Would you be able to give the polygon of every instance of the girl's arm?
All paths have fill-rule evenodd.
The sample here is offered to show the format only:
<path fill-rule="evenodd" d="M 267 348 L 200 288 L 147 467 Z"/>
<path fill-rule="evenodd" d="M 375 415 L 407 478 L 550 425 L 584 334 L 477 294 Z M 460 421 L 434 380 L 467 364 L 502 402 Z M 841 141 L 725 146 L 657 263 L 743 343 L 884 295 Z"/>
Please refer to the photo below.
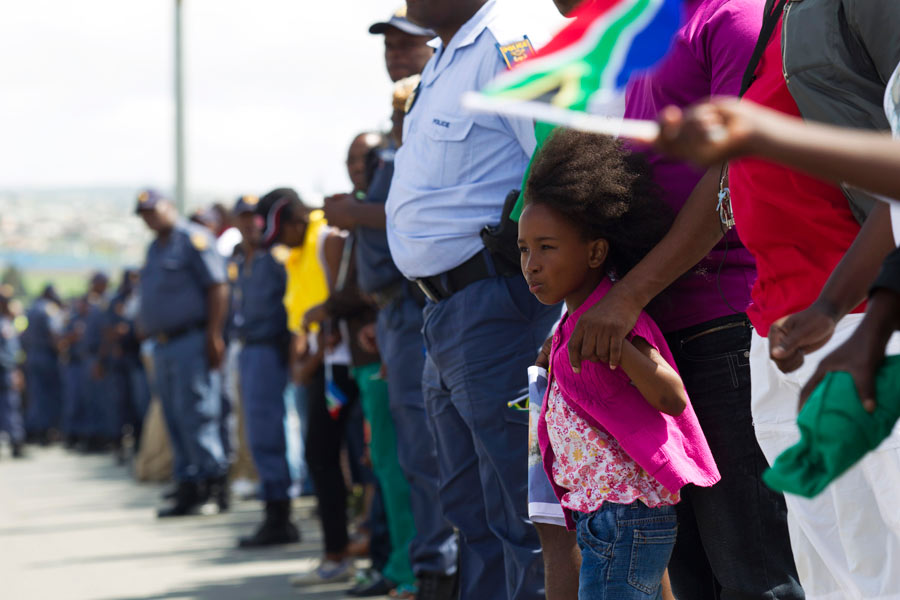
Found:
<path fill-rule="evenodd" d="M 679 416 L 687 406 L 687 397 L 682 380 L 678 374 L 665 360 L 655 348 L 642 338 L 635 337 L 630 341 L 625 340 L 622 350 L 621 367 L 650 405 L 661 412 L 673 416 Z"/>

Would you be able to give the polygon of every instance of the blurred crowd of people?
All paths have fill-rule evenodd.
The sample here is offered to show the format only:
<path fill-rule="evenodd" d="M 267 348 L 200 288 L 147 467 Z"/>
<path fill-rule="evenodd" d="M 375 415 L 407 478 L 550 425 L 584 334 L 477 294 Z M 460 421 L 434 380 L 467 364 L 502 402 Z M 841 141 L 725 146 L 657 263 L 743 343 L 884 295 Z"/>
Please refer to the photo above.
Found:
<path fill-rule="evenodd" d="M 138 194 L 136 212 L 156 235 L 140 271 L 126 271 L 114 295 L 104 274 L 91 276 L 88 293 L 65 304 L 49 286 L 16 325 L 14 304 L 0 291 L 3 422 L 18 456 L 26 439 L 127 456 L 123 438 L 139 443 L 152 397 L 159 400 L 173 457 L 171 492 L 160 519 L 226 509 L 240 454 L 251 455 L 265 512 L 260 526 L 237 543 L 246 548 L 297 542 L 291 498 L 315 494 L 325 544 L 317 566 L 292 578 L 295 586 L 346 581 L 349 595 L 419 599 L 654 598 L 708 599 L 900 598 L 898 495 L 900 487 L 900 438 L 872 383 L 885 354 L 898 351 L 897 211 L 878 193 L 898 198 L 895 143 L 878 133 L 847 132 L 837 128 L 885 130 L 899 122 L 900 5 L 886 1 L 693 0 L 684 3 L 685 21 L 662 64 L 631 81 L 618 117 L 659 121 L 661 134 L 651 147 L 504 116 L 467 113 L 460 105 L 460 93 L 479 89 L 533 51 L 527 16 L 501 0 L 413 0 L 368 32 L 384 38 L 392 129 L 359 133 L 348 148 L 346 165 L 352 188 L 312 208 L 291 188 L 278 188 L 181 217 L 168 197 L 152 188 Z M 774 491 L 762 475 L 784 450 L 817 434 L 797 428 L 797 404 L 835 369 L 852 373 L 859 398 L 849 400 L 881 422 L 882 436 L 855 466 L 846 465 L 808 498 Z M 841 453 L 837 437 L 814 441 L 825 456 Z M 553 0 L 562 15 L 571 14 L 578 0 Z M 28 398 L 23 422 L 17 407 L 22 390 Z M 372 566 L 357 572 L 354 561 L 362 556 Z M 296 412 L 300 430 L 285 425 Z M 806 125 L 799 117 L 835 126 Z"/>

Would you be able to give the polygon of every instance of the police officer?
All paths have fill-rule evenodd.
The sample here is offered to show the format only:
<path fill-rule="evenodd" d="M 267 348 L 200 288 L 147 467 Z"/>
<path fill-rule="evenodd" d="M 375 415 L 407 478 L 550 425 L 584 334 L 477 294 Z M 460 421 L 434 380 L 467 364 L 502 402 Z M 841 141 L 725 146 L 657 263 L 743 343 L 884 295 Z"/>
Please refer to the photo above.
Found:
<path fill-rule="evenodd" d="M 288 351 L 291 337 L 287 325 L 287 314 L 283 303 L 287 276 L 284 265 L 289 250 L 281 245 L 267 250 L 260 246 L 261 220 L 255 213 L 259 198 L 253 196 L 241 196 L 232 210 L 242 237 L 241 250 L 232 262 L 237 268 L 237 279 L 234 283 L 234 329 L 242 345 L 239 359 L 239 382 L 249 445 L 260 480 L 260 497 L 265 503 L 265 519 L 254 535 L 239 539 L 239 546 L 245 548 L 298 542 L 299 532 L 290 519 L 291 503 L 289 492 L 292 483 L 287 458 L 284 394 L 288 379 Z"/>
<path fill-rule="evenodd" d="M 59 430 L 62 410 L 62 386 L 58 347 L 64 324 L 64 315 L 62 311 L 62 302 L 52 285 L 47 285 L 26 313 L 27 327 L 22 336 L 22 344 L 26 353 L 25 374 L 28 393 L 28 406 L 26 418 L 26 429 L 30 438 L 41 443 L 48 443 L 51 430 Z"/>
<path fill-rule="evenodd" d="M 137 312 L 139 308 L 138 297 L 139 273 L 136 269 L 127 269 L 123 272 L 121 284 L 109 304 L 107 315 L 107 327 L 105 356 L 107 387 L 111 403 L 114 407 L 115 427 L 121 433 L 124 425 L 130 426 L 135 443 L 135 452 L 140 441 L 144 415 L 148 407 L 150 398 L 149 388 L 141 356 L 141 344 L 136 331 Z"/>
<path fill-rule="evenodd" d="M 6 432 L 10 438 L 13 456 L 19 458 L 23 456 L 23 446 L 25 435 L 24 424 L 20 410 L 21 400 L 22 375 L 18 368 L 20 348 L 18 336 L 14 323 L 14 315 L 10 305 L 12 298 L 12 288 L 4 284 L 0 289 L 0 432 Z"/>
<path fill-rule="evenodd" d="M 216 251 L 211 233 L 203 228 L 179 219 L 174 204 L 154 190 L 146 190 L 139 195 L 136 211 L 156 236 L 148 249 L 146 262 L 141 274 L 139 325 L 144 334 L 155 339 L 154 368 L 174 455 L 174 478 L 178 486 L 173 505 L 158 512 L 159 517 L 183 516 L 195 512 L 212 494 L 223 509 L 227 466 L 220 433 L 221 403 L 221 365 L 224 353 L 223 327 L 228 303 L 225 261 Z"/>
<path fill-rule="evenodd" d="M 411 565 L 417 579 L 419 600 L 439 600 L 452 598 L 455 592 L 457 561 L 457 542 L 452 527 L 443 516 L 438 495 L 437 460 L 433 437 L 422 434 L 427 428 L 421 376 L 424 365 L 422 330 L 422 310 L 426 297 L 414 283 L 404 278 L 392 261 L 385 230 L 385 204 L 394 170 L 394 156 L 400 144 L 403 111 L 410 91 L 409 82 L 405 82 L 394 89 L 395 112 L 398 116 L 387 147 L 378 151 L 378 161 L 366 194 L 359 200 L 349 195 L 330 199 L 324 206 L 326 217 L 335 226 L 354 230 L 357 247 L 357 271 L 360 288 L 375 299 L 379 307 L 377 327 L 378 346 L 386 367 L 391 416 L 396 434 L 397 458 L 409 484 L 409 497 L 416 533 L 409 547 Z M 420 73 L 434 52 L 426 43 L 435 37 L 434 33 L 408 21 L 405 6 L 385 21 L 373 24 L 369 29 L 371 34 L 384 34 L 386 70 L 392 81 L 406 80 Z"/>
<path fill-rule="evenodd" d="M 66 447 L 73 449 L 77 447 L 86 448 L 91 431 L 89 421 L 89 410 L 85 396 L 90 367 L 88 353 L 85 341 L 86 322 L 90 306 L 86 295 L 76 298 L 71 302 L 63 331 L 61 343 L 62 352 L 64 392 L 63 421 L 62 425 Z"/>
<path fill-rule="evenodd" d="M 527 518 L 527 412 L 510 410 L 507 404 L 527 394 L 526 371 L 559 316 L 559 308 L 541 306 L 530 294 L 516 265 L 509 265 L 485 250 L 480 234 L 483 227 L 499 223 L 506 194 L 519 185 L 535 145 L 533 122 L 490 115 L 473 115 L 460 107 L 460 94 L 481 88 L 507 67 L 504 57 L 511 49 L 529 45 L 525 32 L 497 0 L 434 0 L 407 4 L 409 19 L 435 30 L 442 42 L 423 72 L 419 90 L 404 122 L 403 143 L 395 158 L 395 172 L 386 206 L 388 237 L 393 258 L 403 275 L 415 280 L 430 299 L 424 310 L 424 335 L 427 354 L 423 379 L 426 410 L 436 442 L 444 512 L 460 533 L 460 598 L 543 598 L 543 576 L 537 534 Z"/>
<path fill-rule="evenodd" d="M 106 296 L 109 280 L 105 273 L 97 272 L 90 277 L 88 293 L 86 297 L 87 305 L 83 342 L 88 364 L 87 376 L 81 380 L 84 387 L 83 400 L 85 409 L 84 420 L 87 435 L 86 450 L 90 452 L 100 452 L 107 448 L 109 444 L 120 445 L 121 430 L 118 426 L 118 411 L 109 392 L 106 379 L 105 350 L 105 341 L 108 323 L 107 315 L 108 301 Z"/>

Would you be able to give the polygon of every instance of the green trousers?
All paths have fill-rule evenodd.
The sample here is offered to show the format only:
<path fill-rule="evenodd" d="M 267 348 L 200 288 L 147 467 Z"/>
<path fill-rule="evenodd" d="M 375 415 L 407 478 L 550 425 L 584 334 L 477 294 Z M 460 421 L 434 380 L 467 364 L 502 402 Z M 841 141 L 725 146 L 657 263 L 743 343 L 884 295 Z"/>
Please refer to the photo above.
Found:
<path fill-rule="evenodd" d="M 382 575 L 396 584 L 414 584 L 416 579 L 411 567 L 409 556 L 409 547 L 416 533 L 410 503 L 410 494 L 407 481 L 398 461 L 394 425 L 389 406 L 388 388 L 386 382 L 378 376 L 381 364 L 376 363 L 353 369 L 353 374 L 358 386 L 364 415 L 370 426 L 371 435 L 370 452 L 373 470 L 380 487 L 388 524 L 391 547 L 391 553 Z"/>

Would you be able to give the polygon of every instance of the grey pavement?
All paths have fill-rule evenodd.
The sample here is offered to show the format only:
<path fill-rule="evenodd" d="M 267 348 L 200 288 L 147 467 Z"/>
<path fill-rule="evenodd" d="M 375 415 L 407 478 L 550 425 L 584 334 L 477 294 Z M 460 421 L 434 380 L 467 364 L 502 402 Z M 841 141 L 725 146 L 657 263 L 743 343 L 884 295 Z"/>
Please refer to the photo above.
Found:
<path fill-rule="evenodd" d="M 155 517 L 163 485 L 137 483 L 108 455 L 81 456 L 58 448 L 32 449 L 29 458 L 13 461 L 4 447 L 0 460 L 0 600 L 276 600 L 291 599 L 328 600 L 344 598 L 348 583 L 291 588 L 287 577 L 315 565 L 321 549 L 321 538 L 311 499 L 296 500 L 295 515 L 303 537 L 301 544 L 263 550 L 239 551 L 234 546 L 236 537 L 250 532 L 261 517 L 259 501 L 238 502 L 229 513 L 158 521 Z"/>

